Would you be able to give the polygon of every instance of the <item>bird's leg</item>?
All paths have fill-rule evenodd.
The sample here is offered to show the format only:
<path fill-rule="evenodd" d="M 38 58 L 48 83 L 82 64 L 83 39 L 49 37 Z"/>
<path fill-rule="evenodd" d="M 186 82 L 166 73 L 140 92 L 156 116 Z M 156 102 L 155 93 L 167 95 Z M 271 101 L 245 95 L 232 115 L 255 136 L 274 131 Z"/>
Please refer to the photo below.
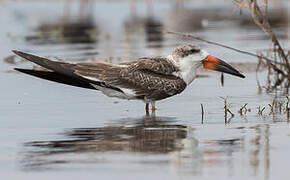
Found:
<path fill-rule="evenodd" d="M 149 103 L 146 103 L 145 109 L 146 113 L 146 115 L 149 115 Z"/>
<path fill-rule="evenodd" d="M 152 106 L 152 112 L 155 112 L 156 111 L 156 107 L 154 106 Z"/>
<path fill-rule="evenodd" d="M 152 103 L 151 101 L 152 110 L 151 108 L 152 112 L 154 112 L 156 111 L 155 103 L 154 100 Z"/>

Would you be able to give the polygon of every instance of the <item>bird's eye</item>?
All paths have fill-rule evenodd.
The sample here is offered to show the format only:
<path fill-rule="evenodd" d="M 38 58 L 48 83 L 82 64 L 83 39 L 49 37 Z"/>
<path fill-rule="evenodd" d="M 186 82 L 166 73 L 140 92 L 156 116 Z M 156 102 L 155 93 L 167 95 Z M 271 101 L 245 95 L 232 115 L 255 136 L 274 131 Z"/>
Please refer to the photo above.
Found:
<path fill-rule="evenodd" d="M 198 49 L 194 49 L 190 50 L 190 52 L 191 54 L 200 52 L 200 50 Z"/>

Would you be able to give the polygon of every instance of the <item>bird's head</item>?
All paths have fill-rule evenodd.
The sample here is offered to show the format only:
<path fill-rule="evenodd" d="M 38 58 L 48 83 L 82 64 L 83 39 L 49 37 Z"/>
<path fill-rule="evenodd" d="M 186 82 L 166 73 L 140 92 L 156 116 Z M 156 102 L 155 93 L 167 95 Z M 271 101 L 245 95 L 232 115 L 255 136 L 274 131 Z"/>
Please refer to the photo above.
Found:
<path fill-rule="evenodd" d="M 174 60 L 178 65 L 180 69 L 184 74 L 184 75 L 191 76 L 193 76 L 189 73 L 196 73 L 196 69 L 200 67 L 202 67 L 205 69 L 213 70 L 229 74 L 243 78 L 245 78 L 246 77 L 237 70 L 227 63 L 222 60 L 215 57 L 211 55 L 204 50 L 203 50 L 196 46 L 188 44 L 185 45 L 179 46 L 175 49 L 171 55 Z M 189 82 L 191 82 L 195 77 L 190 78 L 189 76 Z"/>

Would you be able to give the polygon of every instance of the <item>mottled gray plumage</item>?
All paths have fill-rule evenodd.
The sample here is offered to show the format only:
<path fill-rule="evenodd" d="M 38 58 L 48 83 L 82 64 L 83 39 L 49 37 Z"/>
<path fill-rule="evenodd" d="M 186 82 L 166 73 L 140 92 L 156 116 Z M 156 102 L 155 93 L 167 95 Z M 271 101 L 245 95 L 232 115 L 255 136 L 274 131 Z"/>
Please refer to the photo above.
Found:
<path fill-rule="evenodd" d="M 200 52 L 200 48 L 196 46 L 188 44 L 179 46 L 174 50 L 172 55 L 174 56 L 181 57 L 185 57 L 192 54 Z"/>
<path fill-rule="evenodd" d="M 100 87 L 109 88 L 121 92 L 125 89 L 131 89 L 135 94 L 135 98 L 150 101 L 160 100 L 180 93 L 185 89 L 186 85 L 183 79 L 172 74 L 178 70 L 167 58 L 140 58 L 139 60 L 120 64 L 113 64 L 97 62 L 98 63 L 82 63 L 72 64 L 61 62 L 55 62 L 48 59 L 17 51 L 12 51 L 16 54 L 24 58 L 50 70 L 59 74 L 70 77 L 76 80 L 82 81 L 82 87 L 85 87 L 83 83 L 94 84 L 96 88 Z M 34 73 L 30 73 L 31 76 Z"/>

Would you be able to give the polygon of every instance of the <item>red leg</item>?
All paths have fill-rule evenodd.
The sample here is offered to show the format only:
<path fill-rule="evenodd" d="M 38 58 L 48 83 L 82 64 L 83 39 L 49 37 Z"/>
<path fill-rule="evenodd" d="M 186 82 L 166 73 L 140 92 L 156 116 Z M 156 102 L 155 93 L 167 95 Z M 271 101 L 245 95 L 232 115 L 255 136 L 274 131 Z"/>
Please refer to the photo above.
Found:
<path fill-rule="evenodd" d="M 145 110 L 147 115 L 148 113 L 149 115 L 149 103 L 146 103 Z"/>

